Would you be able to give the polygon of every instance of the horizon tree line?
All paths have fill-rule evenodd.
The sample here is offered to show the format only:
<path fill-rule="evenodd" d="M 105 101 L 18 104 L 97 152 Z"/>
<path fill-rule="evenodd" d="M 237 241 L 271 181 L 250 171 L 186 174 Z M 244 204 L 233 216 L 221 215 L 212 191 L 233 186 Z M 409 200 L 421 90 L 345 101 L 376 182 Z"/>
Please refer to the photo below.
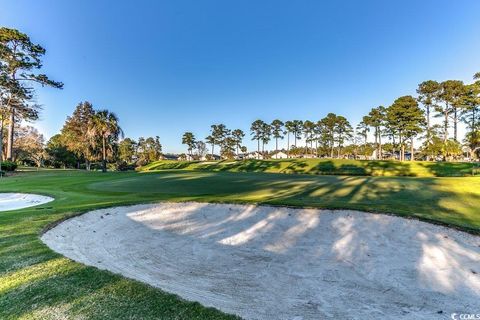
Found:
<path fill-rule="evenodd" d="M 383 159 L 385 154 L 383 138 L 387 140 L 389 153 L 397 154 L 400 161 L 406 160 L 406 149 L 410 147 L 410 160 L 414 160 L 414 144 L 416 140 L 423 140 L 420 150 L 421 156 L 429 161 L 440 156 L 445 160 L 457 156 L 463 152 L 458 137 L 458 126 L 460 122 L 466 123 L 468 129 L 464 141 L 470 149 L 470 157 L 478 157 L 480 152 L 480 124 L 478 120 L 480 108 L 480 73 L 475 73 L 473 83 L 467 84 L 457 80 L 448 80 L 441 82 L 430 80 L 420 83 L 417 89 L 418 97 L 408 95 L 397 98 L 389 107 L 380 106 L 372 108 L 354 129 L 346 117 L 331 112 L 318 121 L 304 120 L 289 120 L 284 122 L 278 118 L 269 123 L 259 119 L 253 121 L 250 127 L 251 139 L 257 142 L 257 156 L 266 155 L 265 147 L 272 139 L 276 142 L 274 152 L 279 151 L 278 141 L 287 138 L 287 158 L 292 156 L 292 149 L 299 149 L 296 143 L 303 138 L 305 142 L 302 152 L 304 156 L 317 157 L 323 156 L 342 158 L 346 143 L 350 142 L 348 150 L 358 152 L 361 147 L 366 158 L 369 145 L 368 140 L 369 132 L 373 134 L 374 158 Z M 235 135 L 223 124 L 211 125 L 211 133 L 205 140 L 211 147 L 212 158 L 216 145 L 220 146 L 221 150 L 230 151 L 220 154 L 223 156 L 228 153 L 228 157 L 232 158 L 246 151 L 245 147 L 234 152 L 230 145 L 241 146 L 245 134 L 239 129 L 242 135 Z M 432 117 L 442 117 L 442 125 L 432 124 Z M 193 146 L 186 139 L 181 141 L 188 146 L 190 155 Z M 453 139 L 449 135 L 449 128 L 453 128 Z M 193 133 L 188 132 L 188 137 L 194 137 Z M 295 157 L 299 150 L 295 150 Z"/>
<path fill-rule="evenodd" d="M 418 84 L 417 97 L 403 96 L 397 99 L 389 107 L 379 106 L 371 109 L 354 129 L 346 117 L 331 112 L 318 121 L 306 120 L 293 120 L 283 121 L 276 119 L 269 123 L 258 118 L 250 126 L 250 138 L 257 143 L 257 156 L 269 154 L 266 148 L 271 141 L 275 140 L 275 151 L 279 150 L 279 140 L 287 139 L 286 151 L 287 157 L 302 155 L 312 157 L 341 157 L 346 154 L 367 155 L 373 147 L 375 158 L 384 159 L 384 152 L 399 153 L 399 160 L 405 160 L 406 149 L 410 148 L 411 160 L 414 154 L 414 141 L 419 140 L 423 142 L 419 149 L 422 157 L 428 160 L 436 159 L 440 156 L 445 160 L 453 158 L 461 153 L 462 142 L 470 148 L 470 157 L 478 157 L 480 152 L 480 124 L 478 120 L 480 108 L 480 72 L 474 75 L 472 84 L 457 80 L 436 81 L 428 80 Z M 35 89 L 37 85 L 63 89 L 63 83 L 52 80 L 46 75 L 40 72 L 45 49 L 32 41 L 27 35 L 15 29 L 0 27 L 0 166 L 3 159 L 14 160 L 26 157 L 25 146 L 44 145 L 43 137 L 27 127 L 22 127 L 21 123 L 37 121 L 42 108 L 35 102 Z M 87 170 L 93 161 L 101 161 L 104 172 L 108 163 L 122 159 L 130 160 L 127 151 L 135 146 L 134 158 L 141 162 L 161 158 L 161 145 L 158 137 L 140 138 L 138 142 L 128 138 L 120 141 L 123 136 L 117 116 L 108 110 L 94 110 L 90 103 L 84 102 L 79 105 L 72 116 L 68 118 L 60 134 L 49 140 L 47 150 L 51 151 L 49 157 L 65 155 L 70 153 L 66 159 L 76 158 L 77 164 L 84 160 Z M 211 146 L 212 159 L 217 146 L 222 157 L 231 158 L 247 151 L 243 143 L 245 133 L 240 129 L 230 130 L 223 124 L 214 124 L 205 140 L 198 140 L 192 132 L 185 133 L 181 142 L 186 145 L 189 157 L 207 155 L 207 145 Z M 458 129 L 460 122 L 466 123 L 467 131 L 464 140 L 459 142 Z M 17 139 L 33 143 L 17 143 L 24 146 L 15 149 Z M 441 124 L 432 124 L 432 118 L 441 118 Z M 374 138 L 374 144 L 367 142 L 370 131 Z M 32 148 L 32 160 L 40 148 Z M 298 147 L 298 142 L 303 139 L 306 145 Z M 120 148 L 126 152 L 120 157 Z M 449 136 L 452 128 L 454 136 Z M 36 160 L 46 158 L 42 156 Z"/>

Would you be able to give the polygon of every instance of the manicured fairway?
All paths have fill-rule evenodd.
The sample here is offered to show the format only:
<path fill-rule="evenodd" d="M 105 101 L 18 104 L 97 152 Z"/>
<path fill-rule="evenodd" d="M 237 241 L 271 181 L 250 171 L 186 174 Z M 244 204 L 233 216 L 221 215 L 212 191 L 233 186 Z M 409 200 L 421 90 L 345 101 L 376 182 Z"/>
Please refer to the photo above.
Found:
<path fill-rule="evenodd" d="M 176 169 L 200 171 L 231 172 L 257 172 L 280 173 L 297 173 L 315 175 L 340 175 L 363 176 L 400 176 L 423 177 L 458 177 L 480 175 L 480 169 L 478 164 L 463 162 L 439 162 L 417 161 L 412 162 L 408 161 L 403 162 L 386 160 L 382 161 L 378 160 L 356 160 L 334 159 L 301 159 L 240 160 L 242 161 L 229 160 L 200 162 L 198 161 L 181 161 L 161 160 L 150 164 L 139 169 L 141 171 L 158 171 L 172 169 Z"/>
<path fill-rule="evenodd" d="M 34 208 L 0 213 L 0 319 L 86 317 L 92 319 L 166 318 L 171 319 L 226 319 L 231 317 L 214 310 L 205 308 L 196 303 L 185 302 L 174 296 L 135 282 L 109 273 L 68 261 L 46 247 L 38 238 L 39 232 L 49 224 L 65 217 L 95 208 L 135 203 L 166 200 L 175 201 L 258 202 L 278 205 L 307 206 L 325 208 L 344 208 L 393 213 L 448 224 L 476 233 L 480 233 L 480 177 L 443 178 L 368 177 L 289 175 L 277 174 L 182 171 L 163 171 L 159 173 L 92 173 L 72 171 L 46 171 L 19 174 L 0 181 L 0 192 L 29 192 L 50 195 L 56 198 L 54 202 Z"/>

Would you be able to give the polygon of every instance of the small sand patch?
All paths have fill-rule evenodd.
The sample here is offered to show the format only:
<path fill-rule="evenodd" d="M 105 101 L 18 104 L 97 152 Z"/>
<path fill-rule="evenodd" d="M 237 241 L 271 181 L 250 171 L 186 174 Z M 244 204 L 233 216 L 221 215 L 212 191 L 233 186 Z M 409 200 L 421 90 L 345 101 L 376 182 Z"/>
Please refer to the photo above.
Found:
<path fill-rule="evenodd" d="M 3 211 L 15 210 L 35 206 L 53 201 L 55 199 L 50 197 L 41 195 L 20 193 L 0 193 L 0 212 Z"/>

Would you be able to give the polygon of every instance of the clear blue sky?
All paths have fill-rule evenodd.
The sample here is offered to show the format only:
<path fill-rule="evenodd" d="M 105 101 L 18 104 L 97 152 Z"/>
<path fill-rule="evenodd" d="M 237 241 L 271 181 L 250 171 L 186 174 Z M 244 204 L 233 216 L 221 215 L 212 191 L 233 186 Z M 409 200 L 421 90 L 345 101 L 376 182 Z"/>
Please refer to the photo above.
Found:
<path fill-rule="evenodd" d="M 395 1 L 330 1 L 236 0 L 106 1 L 0 0 L 0 25 L 17 28 L 48 49 L 43 65 L 47 75 L 66 84 L 63 91 L 43 88 L 38 90 L 38 102 L 44 105 L 43 119 L 35 124 L 48 137 L 58 132 L 79 101 L 89 100 L 98 108 L 107 108 L 117 113 L 127 137 L 159 135 L 167 152 L 184 151 L 179 139 L 184 131 L 192 131 L 200 138 L 205 138 L 212 123 L 224 123 L 230 128 L 239 128 L 248 131 L 251 122 L 258 118 L 270 121 L 275 118 L 318 120 L 330 111 L 345 115 L 355 124 L 371 107 L 390 104 L 399 95 L 414 94 L 418 83 L 427 79 L 456 79 L 470 81 L 473 73 L 480 71 L 480 1 L 423 0 Z"/>

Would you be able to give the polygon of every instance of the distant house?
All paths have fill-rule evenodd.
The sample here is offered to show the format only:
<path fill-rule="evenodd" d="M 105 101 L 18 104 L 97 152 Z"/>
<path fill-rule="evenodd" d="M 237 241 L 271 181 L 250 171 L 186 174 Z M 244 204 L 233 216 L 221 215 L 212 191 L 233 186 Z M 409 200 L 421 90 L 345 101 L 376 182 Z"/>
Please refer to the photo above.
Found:
<path fill-rule="evenodd" d="M 200 161 L 206 161 L 217 160 L 221 160 L 221 156 L 220 156 L 216 154 L 207 154 L 205 155 L 201 157 L 200 156 Z"/>
<path fill-rule="evenodd" d="M 246 155 L 246 159 L 264 159 L 264 156 L 260 153 L 256 151 L 254 152 L 252 152 Z"/>
<path fill-rule="evenodd" d="M 179 160 L 179 156 L 174 154 L 163 154 L 161 157 L 162 160 Z"/>
<path fill-rule="evenodd" d="M 306 154 L 302 155 L 302 158 L 317 158 L 317 156 L 313 154 Z"/>
<path fill-rule="evenodd" d="M 242 160 L 247 159 L 248 153 L 240 153 L 236 155 L 235 158 L 237 160 Z"/>
<path fill-rule="evenodd" d="M 288 157 L 288 156 L 285 152 L 281 151 L 276 151 L 278 152 L 274 152 L 271 156 L 272 159 L 287 159 Z"/>

